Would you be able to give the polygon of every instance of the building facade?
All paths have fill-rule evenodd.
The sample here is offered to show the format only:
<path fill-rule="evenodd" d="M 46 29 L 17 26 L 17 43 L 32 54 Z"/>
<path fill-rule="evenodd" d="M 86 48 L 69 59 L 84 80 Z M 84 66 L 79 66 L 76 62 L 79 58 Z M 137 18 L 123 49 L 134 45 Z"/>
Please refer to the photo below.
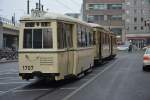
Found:
<path fill-rule="evenodd" d="M 8 48 L 12 48 L 17 49 L 18 47 L 19 32 L 19 27 L 13 23 L 12 22 L 12 21 L 2 17 L 0 17 L 0 49 Z"/>
<path fill-rule="evenodd" d="M 66 13 L 65 15 L 75 18 L 80 19 L 80 13 Z"/>
<path fill-rule="evenodd" d="M 125 29 L 124 31 L 125 22 L 124 18 L 125 10 L 124 8 L 125 0 L 83 0 L 82 12 L 83 20 L 88 22 L 100 24 L 101 25 L 117 34 L 119 44 L 120 43 L 122 43 L 122 41 L 125 41 Z"/>
<path fill-rule="evenodd" d="M 147 23 L 150 18 L 150 0 L 126 0 L 125 9 L 125 20 L 126 18 L 125 22 L 126 38 L 127 41 L 131 41 L 134 46 L 135 44 L 138 48 L 142 48 L 147 45 L 150 45 L 150 27 L 148 23 Z"/>
<path fill-rule="evenodd" d="M 83 20 L 94 23 L 100 24 L 104 26 L 109 29 L 115 33 L 117 33 L 118 41 L 119 44 L 123 44 L 127 42 L 125 41 L 130 41 L 131 43 L 139 48 L 141 48 L 147 45 L 150 45 L 150 0 L 83 0 L 82 13 Z"/>

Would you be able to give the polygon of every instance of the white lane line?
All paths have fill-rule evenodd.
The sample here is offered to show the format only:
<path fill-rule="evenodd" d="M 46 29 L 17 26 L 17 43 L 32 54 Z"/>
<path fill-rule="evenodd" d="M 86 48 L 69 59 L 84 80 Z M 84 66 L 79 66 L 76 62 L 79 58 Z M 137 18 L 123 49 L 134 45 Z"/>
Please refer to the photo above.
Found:
<path fill-rule="evenodd" d="M 29 90 L 14 90 L 13 92 L 17 93 L 20 92 L 27 92 L 40 91 L 47 91 L 51 89 L 31 89 Z"/>
<path fill-rule="evenodd" d="M 26 85 L 22 85 L 15 88 L 10 89 L 7 91 L 0 93 L 0 97 L 1 96 L 9 92 L 16 90 L 20 88 L 22 88 L 27 85 L 26 83 Z"/>
<path fill-rule="evenodd" d="M 20 72 L 16 70 L 8 70 L 6 71 L 0 71 L 0 73 L 4 73 L 13 72 Z"/>
<path fill-rule="evenodd" d="M 16 75 L 20 75 L 17 73 L 2 73 L 4 74 L 0 74 L 0 76 L 3 75 L 9 75 L 13 74 Z"/>
<path fill-rule="evenodd" d="M 18 77 L 13 76 L 15 77 L 8 77 L 0 78 L 0 80 L 7 79 L 11 79 L 9 80 L 16 79 L 21 79 Z"/>
<path fill-rule="evenodd" d="M 22 84 L 31 83 L 29 82 L 8 82 L 6 83 L 0 83 L 0 85 L 11 84 Z"/>
<path fill-rule="evenodd" d="M 66 90 L 74 90 L 78 88 L 76 87 L 69 87 L 71 88 L 67 87 L 69 88 L 61 88 L 59 89 Z"/>
<path fill-rule="evenodd" d="M 98 74 L 92 74 L 92 73 L 86 76 L 94 76 Z"/>
<path fill-rule="evenodd" d="M 82 85 L 80 86 L 82 87 L 80 87 L 74 91 L 72 92 L 64 98 L 61 100 L 68 100 L 74 95 L 82 89 L 88 85 L 101 75 L 106 71 L 112 67 L 112 66 L 118 62 L 118 61 L 117 59 L 114 63 L 108 66 L 102 71 L 88 81 Z"/>
<path fill-rule="evenodd" d="M 81 80 L 83 80 L 87 81 L 91 79 L 92 78 L 84 78 Z"/>

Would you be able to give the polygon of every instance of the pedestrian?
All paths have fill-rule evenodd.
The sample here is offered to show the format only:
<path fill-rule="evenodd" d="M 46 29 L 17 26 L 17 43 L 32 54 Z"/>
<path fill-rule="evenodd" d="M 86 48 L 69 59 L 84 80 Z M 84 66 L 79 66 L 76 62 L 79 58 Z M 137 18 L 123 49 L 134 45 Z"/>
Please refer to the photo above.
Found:
<path fill-rule="evenodd" d="M 132 52 L 132 45 L 130 43 L 129 47 L 128 52 Z"/>

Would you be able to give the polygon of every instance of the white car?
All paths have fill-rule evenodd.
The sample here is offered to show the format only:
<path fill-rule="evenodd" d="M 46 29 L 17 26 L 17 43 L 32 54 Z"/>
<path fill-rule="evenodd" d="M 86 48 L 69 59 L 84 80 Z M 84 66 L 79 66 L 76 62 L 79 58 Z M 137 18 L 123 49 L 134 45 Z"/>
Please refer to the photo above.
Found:
<path fill-rule="evenodd" d="M 120 45 L 116 48 L 119 50 L 123 51 L 124 50 L 128 50 L 129 46 L 127 45 Z"/>
<path fill-rule="evenodd" d="M 146 71 L 149 67 L 150 69 L 150 48 L 147 48 L 143 57 L 143 70 Z"/>

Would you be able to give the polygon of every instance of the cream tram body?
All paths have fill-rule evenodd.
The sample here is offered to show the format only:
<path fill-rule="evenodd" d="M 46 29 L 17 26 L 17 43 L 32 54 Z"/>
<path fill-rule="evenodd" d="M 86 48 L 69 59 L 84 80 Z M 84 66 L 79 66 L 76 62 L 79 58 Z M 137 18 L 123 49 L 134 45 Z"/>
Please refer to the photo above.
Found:
<path fill-rule="evenodd" d="M 112 58 L 116 56 L 117 51 L 116 50 L 117 45 L 116 42 L 116 36 L 111 32 L 107 30 L 103 27 L 100 25 L 92 23 L 89 23 L 93 28 L 94 44 L 94 60 L 99 63 L 108 58 Z"/>
<path fill-rule="evenodd" d="M 77 76 L 81 73 L 89 69 L 93 66 L 94 60 L 93 36 L 92 31 L 92 27 L 88 24 L 84 22 L 68 17 L 51 13 L 47 14 L 45 14 L 40 17 L 25 16 L 20 20 L 21 24 L 20 34 L 19 39 L 19 74 L 22 79 L 30 79 L 34 78 L 34 76 L 47 78 L 50 79 L 61 80 L 70 75 Z"/>

